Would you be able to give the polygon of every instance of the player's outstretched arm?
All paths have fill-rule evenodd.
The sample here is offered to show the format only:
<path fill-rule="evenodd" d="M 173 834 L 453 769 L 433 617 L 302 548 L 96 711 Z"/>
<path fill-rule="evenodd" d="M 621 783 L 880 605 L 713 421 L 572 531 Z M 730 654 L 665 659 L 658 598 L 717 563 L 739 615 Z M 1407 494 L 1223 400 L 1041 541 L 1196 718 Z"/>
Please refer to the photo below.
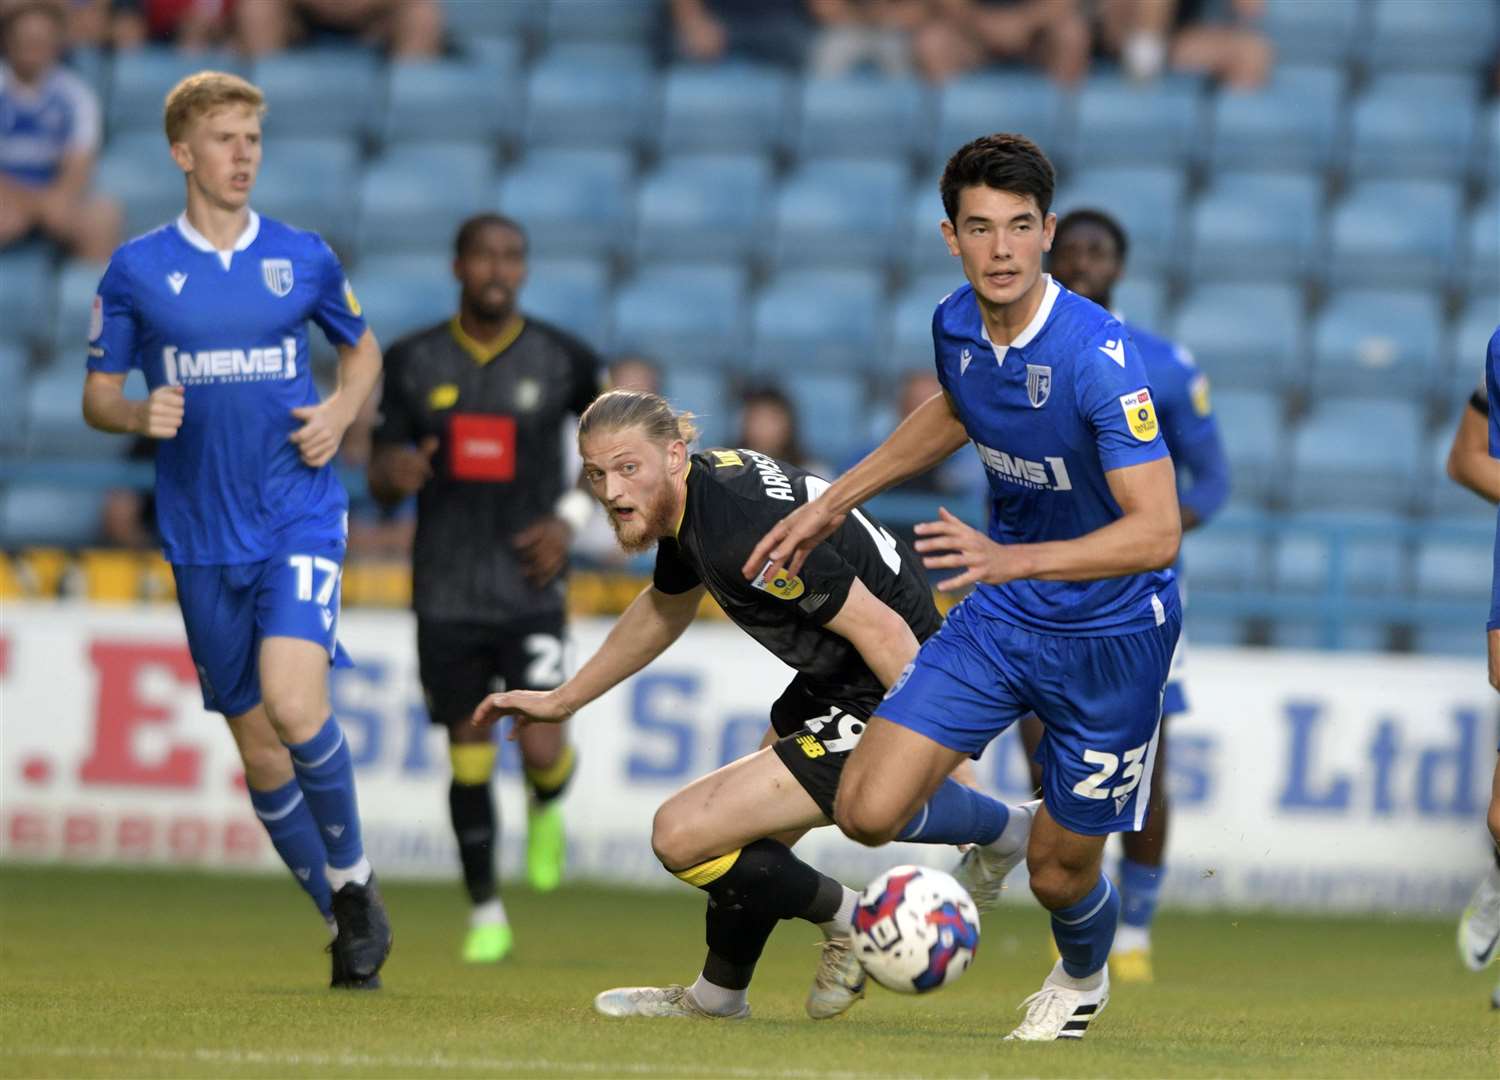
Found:
<path fill-rule="evenodd" d="M 163 440 L 175 436 L 181 425 L 185 411 L 185 392 L 181 386 L 159 386 L 145 401 L 131 401 L 124 396 L 125 374 L 93 370 L 86 375 L 82 406 L 83 418 L 92 427 L 109 433 L 142 435 Z"/>
<path fill-rule="evenodd" d="M 679 594 L 668 594 L 649 585 L 625 610 L 600 647 L 563 686 L 549 692 L 513 691 L 488 695 L 476 708 L 472 719 L 477 726 L 487 726 L 508 715 L 516 718 L 515 730 L 531 722 L 560 723 L 651 662 L 677 640 L 694 619 L 704 590 L 702 585 Z"/>
<path fill-rule="evenodd" d="M 1463 409 L 1447 460 L 1447 472 L 1449 477 L 1492 503 L 1500 502 L 1500 460 L 1490 456 L 1488 442 L 1488 422 L 1486 416 L 1473 406 L 1467 406 Z"/>
<path fill-rule="evenodd" d="M 855 578 L 843 605 L 837 614 L 825 624 L 826 628 L 849 641 L 856 649 L 871 671 L 888 690 L 918 652 L 918 643 L 908 623 L 897 613 L 872 593 L 859 578 Z"/>
<path fill-rule="evenodd" d="M 810 551 L 837 529 L 849 511 L 877 494 L 944 461 L 967 441 L 967 434 L 946 393 L 938 393 L 908 415 L 885 441 L 835 482 L 822 495 L 786 516 L 758 542 L 741 569 L 745 580 L 753 580 L 768 563 L 785 569 L 790 577 L 799 573 Z"/>
<path fill-rule="evenodd" d="M 367 327 L 354 345 L 339 345 L 338 383 L 334 392 L 319 404 L 292 409 L 292 414 L 302 425 L 288 437 L 298 450 L 304 464 L 316 468 L 326 465 L 337 452 L 344 433 L 353 422 L 378 381 L 381 371 L 381 352 L 373 334 Z"/>

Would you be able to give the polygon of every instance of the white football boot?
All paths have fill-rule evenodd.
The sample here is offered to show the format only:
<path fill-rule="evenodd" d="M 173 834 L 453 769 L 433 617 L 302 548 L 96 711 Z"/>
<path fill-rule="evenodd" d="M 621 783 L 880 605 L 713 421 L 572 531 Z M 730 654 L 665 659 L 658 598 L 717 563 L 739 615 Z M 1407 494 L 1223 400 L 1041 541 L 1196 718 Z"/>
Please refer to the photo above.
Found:
<path fill-rule="evenodd" d="M 1476 887 L 1458 925 L 1457 945 L 1461 960 L 1468 969 L 1476 972 L 1484 969 L 1493 961 L 1500 946 L 1500 866 L 1492 866 Z"/>
<path fill-rule="evenodd" d="M 981 913 L 993 909 L 999 902 L 1005 879 L 1013 869 L 1025 859 L 1030 828 L 1042 800 L 1033 800 L 1010 808 L 1011 814 L 1024 814 L 1025 831 L 1018 841 L 1013 833 L 1011 837 L 1014 849 L 1004 853 L 994 851 L 991 845 L 973 845 L 966 851 L 953 873 L 954 878 L 964 887 Z"/>
<path fill-rule="evenodd" d="M 693 1000 L 686 986 L 676 984 L 663 987 L 624 987 L 607 990 L 598 994 L 593 1001 L 597 1012 L 612 1017 L 689 1018 L 716 1020 L 721 1019 L 734 1020 L 747 1019 L 751 1013 L 748 1002 L 731 1014 L 718 1014 L 704 1011 Z"/>
<path fill-rule="evenodd" d="M 1103 1011 L 1109 1000 L 1109 976 L 1107 966 L 1101 970 L 1102 981 L 1096 989 L 1078 990 L 1053 981 L 1062 969 L 1059 961 L 1040 989 L 1023 1001 L 1022 1006 L 1027 1010 L 1025 1018 L 1020 1025 L 1005 1037 L 1005 1041 L 1053 1041 L 1063 1039 L 1082 1039 L 1090 1023 Z"/>
<path fill-rule="evenodd" d="M 831 1019 L 842 1015 L 865 995 L 867 976 L 855 953 L 851 936 L 835 936 L 826 939 L 821 945 L 821 954 L 814 980 L 805 1004 L 807 1014 L 814 1020 Z"/>

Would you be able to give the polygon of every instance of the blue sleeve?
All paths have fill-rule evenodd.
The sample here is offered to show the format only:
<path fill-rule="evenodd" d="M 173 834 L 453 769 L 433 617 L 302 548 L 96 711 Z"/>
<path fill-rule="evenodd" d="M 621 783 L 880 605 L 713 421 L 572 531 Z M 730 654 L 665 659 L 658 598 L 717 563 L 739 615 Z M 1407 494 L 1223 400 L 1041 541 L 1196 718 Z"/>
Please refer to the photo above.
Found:
<path fill-rule="evenodd" d="M 90 318 L 87 370 L 118 374 L 128 373 L 136 364 L 137 326 L 134 298 L 129 274 L 117 257 L 106 268 L 93 301 Z"/>
<path fill-rule="evenodd" d="M 1489 451 L 1491 456 L 1500 458 L 1500 329 L 1499 327 L 1489 341 L 1487 350 L 1485 382 L 1489 406 Z"/>
<path fill-rule="evenodd" d="M 1169 456 L 1157 414 L 1156 405 L 1138 349 L 1119 323 L 1110 323 L 1083 348 L 1084 355 L 1079 358 L 1074 387 L 1077 406 L 1094 436 L 1102 466 L 1107 471 L 1145 463 Z"/>
<path fill-rule="evenodd" d="M 366 324 L 358 301 L 336 255 L 321 239 L 316 239 L 321 272 L 318 299 L 311 316 L 330 343 L 336 346 L 355 344 L 365 332 Z"/>
<path fill-rule="evenodd" d="M 1163 393 L 1160 398 L 1168 440 L 1178 470 L 1179 503 L 1195 514 L 1200 522 L 1206 522 L 1223 507 L 1230 493 L 1230 470 L 1215 416 L 1212 411 L 1211 392 L 1207 375 L 1192 366 L 1190 357 L 1185 357 L 1179 386 L 1170 394 Z M 1183 469 L 1187 474 L 1184 484 Z"/>
<path fill-rule="evenodd" d="M 1486 630 L 1493 630 L 1500 629 L 1500 511 L 1497 511 L 1497 523 L 1492 578 L 1492 595 L 1490 612 Z"/>

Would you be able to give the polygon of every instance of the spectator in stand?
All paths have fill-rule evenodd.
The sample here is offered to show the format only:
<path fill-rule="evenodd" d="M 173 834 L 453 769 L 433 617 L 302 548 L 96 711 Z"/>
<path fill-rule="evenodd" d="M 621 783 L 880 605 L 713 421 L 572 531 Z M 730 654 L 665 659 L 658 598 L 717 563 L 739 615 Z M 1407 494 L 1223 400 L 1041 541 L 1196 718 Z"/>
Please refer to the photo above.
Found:
<path fill-rule="evenodd" d="M 224 44 L 231 38 L 234 25 L 232 14 L 236 0 L 114 0 L 110 32 L 116 50 L 136 49 L 148 43 L 172 44 L 182 49 L 193 51 L 211 48 Z"/>
<path fill-rule="evenodd" d="M 886 77 L 898 78 L 910 75 L 913 68 L 911 36 L 925 18 L 926 0 L 808 0 L 808 9 L 820 27 L 814 40 L 808 65 L 813 75 L 821 77 L 837 77 L 867 67 Z"/>
<path fill-rule="evenodd" d="M 745 391 L 741 399 L 740 429 L 732 446 L 759 452 L 825 477 L 831 475 L 826 464 L 811 459 L 803 448 L 797 411 L 789 397 L 776 387 L 768 385 L 753 385 Z"/>
<path fill-rule="evenodd" d="M 927 0 L 925 16 L 913 32 L 912 46 L 918 69 L 932 82 L 941 82 L 996 61 L 1022 60 L 1039 66 L 1054 80 L 1065 85 L 1075 85 L 1087 74 L 1092 37 L 1080 0 Z"/>
<path fill-rule="evenodd" d="M 59 64 L 66 34 L 66 14 L 60 5 L 37 0 L 0 7 L 0 33 L 5 61 L 0 66 L 0 249 L 42 236 L 80 257 L 103 262 L 118 244 L 122 217 L 117 203 L 91 192 L 90 185 L 101 134 L 99 102 L 87 84 Z"/>
<path fill-rule="evenodd" d="M 635 354 L 627 354 L 616 358 L 607 368 L 606 383 L 608 389 L 636 390 L 654 393 L 661 393 L 661 373 L 656 363 L 647 357 Z M 602 520 L 604 515 L 595 515 Z"/>
<path fill-rule="evenodd" d="M 443 18 L 439 0 L 255 0 L 234 4 L 233 17 L 240 50 L 251 57 L 277 52 L 298 44 L 319 43 L 325 40 L 356 43 L 381 48 L 394 57 L 404 59 L 434 58 L 442 54 L 443 42 Z"/>
<path fill-rule="evenodd" d="M 1099 0 L 1099 44 L 1107 54 L 1118 57 L 1128 75 L 1140 81 L 1155 78 L 1165 70 L 1211 76 L 1227 86 L 1239 89 L 1253 89 L 1265 83 L 1274 64 L 1274 49 L 1269 38 L 1255 25 L 1264 12 L 1265 0 Z"/>
<path fill-rule="evenodd" d="M 670 0 L 671 55 L 686 61 L 715 62 L 732 58 L 749 59 L 800 68 L 805 61 L 812 28 L 804 0 Z"/>

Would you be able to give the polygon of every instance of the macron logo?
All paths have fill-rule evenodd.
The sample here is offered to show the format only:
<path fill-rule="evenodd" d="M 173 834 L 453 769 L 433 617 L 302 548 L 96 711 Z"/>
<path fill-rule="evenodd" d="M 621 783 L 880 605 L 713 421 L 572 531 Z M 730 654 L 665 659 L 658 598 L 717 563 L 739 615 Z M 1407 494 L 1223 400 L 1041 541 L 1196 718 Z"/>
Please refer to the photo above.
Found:
<path fill-rule="evenodd" d="M 973 359 L 969 349 L 965 348 L 961 351 L 960 362 L 960 374 L 965 373 L 967 368 Z"/>
<path fill-rule="evenodd" d="M 179 272 L 173 272 L 168 274 L 166 280 L 175 295 L 180 295 L 187 279 L 187 274 Z"/>
<path fill-rule="evenodd" d="M 1125 366 L 1125 355 L 1122 339 L 1111 339 L 1098 348 L 1122 368 Z"/>
<path fill-rule="evenodd" d="M 332 825 L 326 827 L 326 830 L 332 837 L 336 839 L 340 838 L 345 830 L 343 825 Z"/>

